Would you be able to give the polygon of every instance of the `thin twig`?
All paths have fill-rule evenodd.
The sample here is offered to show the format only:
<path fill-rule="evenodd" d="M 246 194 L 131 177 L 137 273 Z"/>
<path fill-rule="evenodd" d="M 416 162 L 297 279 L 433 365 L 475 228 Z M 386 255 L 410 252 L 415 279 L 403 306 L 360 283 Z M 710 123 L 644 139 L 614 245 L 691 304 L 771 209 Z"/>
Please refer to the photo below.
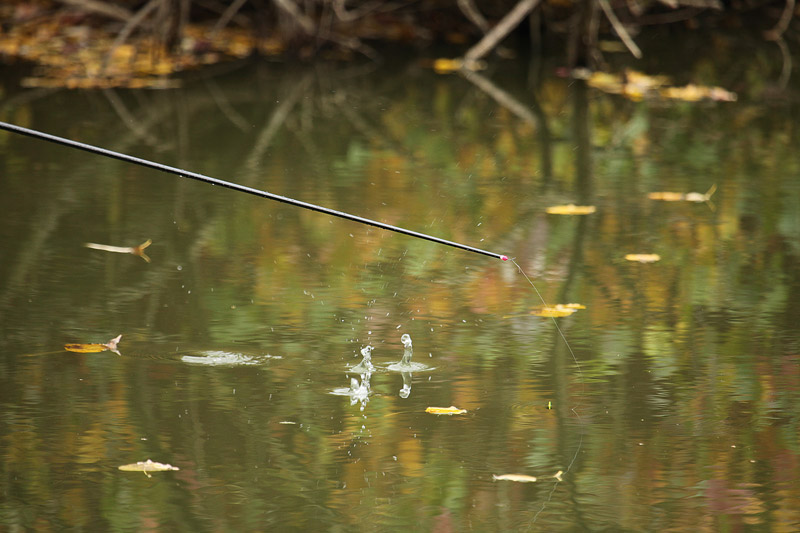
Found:
<path fill-rule="evenodd" d="M 138 11 L 131 17 L 115 39 L 111 46 L 101 71 L 105 71 L 116 49 L 124 43 L 130 35 L 144 20 L 163 0 L 150 0 L 145 6 Z"/>
<path fill-rule="evenodd" d="M 467 62 L 474 61 L 482 58 L 487 54 L 515 28 L 525 16 L 529 14 L 538 4 L 540 0 L 520 0 L 511 11 L 508 12 L 480 41 L 467 51 L 464 57 Z"/>
<path fill-rule="evenodd" d="M 97 0 L 59 0 L 61 3 L 82 8 L 86 10 L 105 15 L 111 18 L 124 21 L 128 21 L 133 15 L 131 11 L 121 6 L 110 4 Z"/>
<path fill-rule="evenodd" d="M 348 11 L 345 4 L 345 0 L 332 0 L 332 7 L 338 19 L 343 22 L 350 22 L 359 18 L 372 11 L 374 11 L 381 7 L 382 2 L 380 0 L 376 1 L 368 2 L 350 11 Z"/>
<path fill-rule="evenodd" d="M 781 74 L 778 81 L 778 86 L 783 90 L 785 90 L 788 84 L 791 75 L 792 67 L 792 57 L 784 38 L 782 36 L 774 41 L 778 46 L 781 52 L 783 61 Z"/>
<path fill-rule="evenodd" d="M 228 119 L 232 123 L 238 128 L 243 131 L 249 131 L 249 124 L 246 119 L 233 108 L 223 92 L 214 81 L 213 79 L 205 79 L 204 82 L 217 106 Z"/>
<path fill-rule="evenodd" d="M 462 13 L 485 34 L 491 29 L 487 21 L 479 11 L 472 0 L 458 0 L 458 6 Z"/>
<path fill-rule="evenodd" d="M 765 33 L 767 39 L 776 41 L 780 39 L 788 28 L 794 13 L 795 7 L 795 0 L 786 0 L 785 8 L 779 20 L 773 28 Z"/>
<path fill-rule="evenodd" d="M 214 26 L 211 32 L 212 36 L 216 35 L 219 31 L 223 29 L 238 12 L 241 8 L 248 0 L 235 0 L 225 11 Z"/>
<path fill-rule="evenodd" d="M 481 90 L 490 96 L 499 104 L 510 111 L 515 115 L 527 122 L 536 126 L 537 122 L 536 116 L 524 105 L 510 94 L 497 86 L 489 79 L 468 69 L 463 68 L 458 71 L 462 76 L 472 83 Z"/>
<path fill-rule="evenodd" d="M 634 57 L 638 59 L 642 58 L 642 52 L 630 36 L 613 11 L 607 0 L 597 0 L 609 21 L 618 35 Z"/>
<path fill-rule="evenodd" d="M 275 4 L 281 9 L 290 15 L 303 29 L 308 35 L 313 35 L 315 28 L 314 22 L 305 14 L 298 7 L 293 0 L 274 0 Z"/>

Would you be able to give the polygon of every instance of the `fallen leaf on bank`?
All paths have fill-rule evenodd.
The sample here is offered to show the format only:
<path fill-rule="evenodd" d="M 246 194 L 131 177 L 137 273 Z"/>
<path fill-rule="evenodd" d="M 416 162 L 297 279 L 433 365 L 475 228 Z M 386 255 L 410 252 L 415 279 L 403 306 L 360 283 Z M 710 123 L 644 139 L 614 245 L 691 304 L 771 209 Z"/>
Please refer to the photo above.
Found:
<path fill-rule="evenodd" d="M 558 205 L 549 207 L 545 210 L 548 214 L 567 215 L 585 215 L 594 213 L 596 210 L 596 206 L 580 206 L 572 204 L 565 205 Z"/>
<path fill-rule="evenodd" d="M 669 79 L 665 76 L 652 76 L 633 70 L 628 69 L 621 74 L 613 74 L 599 71 L 593 72 L 586 77 L 586 83 L 590 86 L 611 94 L 620 94 L 632 100 L 638 101 L 652 94 L 657 94 L 657 89 L 668 83 Z"/>
<path fill-rule="evenodd" d="M 128 464 L 119 466 L 118 469 L 122 471 L 139 471 L 144 472 L 147 477 L 152 477 L 150 472 L 169 471 L 179 471 L 178 467 L 153 461 L 149 459 L 146 461 L 140 461 L 136 463 Z"/>
<path fill-rule="evenodd" d="M 122 334 L 104 343 L 90 343 L 86 344 L 82 343 L 73 343 L 67 344 L 63 347 L 68 351 L 79 353 L 98 353 L 107 350 L 113 351 L 119 355 L 117 348 L 118 343 L 121 340 Z"/>
<path fill-rule="evenodd" d="M 448 407 L 430 407 L 426 408 L 425 412 L 428 413 L 440 415 L 446 415 L 463 414 L 467 413 L 467 409 L 460 409 L 454 406 Z"/>
<path fill-rule="evenodd" d="M 517 482 L 537 482 L 537 477 L 521 474 L 512 474 L 494 475 L 493 473 L 492 478 L 496 481 L 501 480 Z"/>
<path fill-rule="evenodd" d="M 153 242 L 149 239 L 139 245 L 132 247 L 124 247 L 107 245 L 92 243 L 84 243 L 85 247 L 98 250 L 117 253 L 126 253 L 135 255 L 140 257 L 150 264 L 151 260 L 144 252 L 144 249 L 149 247 Z"/>
<path fill-rule="evenodd" d="M 648 75 L 634 70 L 626 69 L 622 74 L 616 74 L 579 68 L 571 71 L 570 76 L 577 79 L 584 79 L 589 86 L 610 94 L 618 94 L 634 101 L 640 101 L 646 98 L 651 99 L 667 99 L 694 102 L 704 100 L 732 102 L 737 100 L 737 94 L 722 88 L 692 84 L 679 87 L 667 86 L 670 82 L 668 77 L 660 75 Z"/>
<path fill-rule="evenodd" d="M 661 259 L 660 255 L 656 254 L 627 254 L 624 258 L 628 261 L 644 263 L 651 263 L 659 261 Z"/>
<path fill-rule="evenodd" d="M 728 91 L 720 87 L 710 87 L 699 85 L 690 84 L 682 87 L 667 87 L 660 90 L 660 95 L 664 98 L 693 102 L 701 101 L 705 99 L 715 101 L 733 102 L 737 100 L 737 96 L 735 92 Z"/>

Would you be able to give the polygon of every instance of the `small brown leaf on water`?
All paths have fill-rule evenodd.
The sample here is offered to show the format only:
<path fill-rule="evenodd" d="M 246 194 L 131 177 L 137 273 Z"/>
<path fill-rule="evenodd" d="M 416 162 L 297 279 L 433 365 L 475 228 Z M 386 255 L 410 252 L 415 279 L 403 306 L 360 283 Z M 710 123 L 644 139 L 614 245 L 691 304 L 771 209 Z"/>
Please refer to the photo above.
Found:
<path fill-rule="evenodd" d="M 117 346 L 122 336 L 121 334 L 105 343 L 73 343 L 67 344 L 63 347 L 68 351 L 79 353 L 98 353 L 107 350 L 113 351 L 118 354 Z"/>
<path fill-rule="evenodd" d="M 571 204 L 564 205 L 558 205 L 549 207 L 545 210 L 548 214 L 567 215 L 585 215 L 594 213 L 596 210 L 596 206 L 582 206 Z"/>
<path fill-rule="evenodd" d="M 634 262 L 647 263 L 651 263 L 659 261 L 661 259 L 660 255 L 656 254 L 627 254 L 625 257 L 626 260 Z"/>
<path fill-rule="evenodd" d="M 537 477 L 521 474 L 512 474 L 494 475 L 493 473 L 492 477 L 494 481 L 503 480 L 517 482 L 537 482 Z"/>
<path fill-rule="evenodd" d="M 149 459 L 148 460 L 119 466 L 118 469 L 122 471 L 140 471 L 145 473 L 149 477 L 151 477 L 150 472 L 169 471 L 179 471 L 178 467 L 153 461 Z"/>
<path fill-rule="evenodd" d="M 454 406 L 448 407 L 430 407 L 426 408 L 425 412 L 428 413 L 440 415 L 446 415 L 463 414 L 467 413 L 467 409 L 460 409 Z"/>

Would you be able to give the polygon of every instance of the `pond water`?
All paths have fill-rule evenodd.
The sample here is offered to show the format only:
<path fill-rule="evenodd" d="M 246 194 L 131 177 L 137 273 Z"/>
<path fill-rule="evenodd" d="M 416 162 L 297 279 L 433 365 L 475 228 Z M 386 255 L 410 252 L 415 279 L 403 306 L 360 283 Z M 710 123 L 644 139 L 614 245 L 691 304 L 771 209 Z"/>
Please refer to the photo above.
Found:
<path fill-rule="evenodd" d="M 181 89 L 166 91 L 22 91 L 6 83 L 0 119 L 503 254 L 514 264 L 3 132 L 0 173 L 0 530 L 372 531 L 687 531 L 796 530 L 800 528 L 800 311 L 800 166 L 796 83 L 776 88 L 775 50 L 752 51 L 749 63 L 719 42 L 721 60 L 694 60 L 673 73 L 676 82 L 721 85 L 740 94 L 736 102 L 633 101 L 554 74 L 555 67 L 502 61 L 477 77 L 438 75 L 415 60 L 291 69 L 265 62 L 236 63 L 188 75 Z M 104 343 L 120 334 L 119 354 L 65 352 L 66 343 Z M 649 192 L 704 193 L 716 186 L 707 202 L 650 200 Z M 148 258 L 87 248 L 85 243 L 132 247 L 150 239 Z M 143 475 L 117 467 L 149 459 L 181 469 Z M 570 203 L 595 206 L 595 213 L 579 216 L 548 215 L 546 207 Z M 586 306 L 565 317 L 542 317 L 540 293 L 546 303 Z M 391 371 L 405 353 L 401 335 L 410 335 L 416 372 Z M 374 370 L 353 373 L 369 344 Z M 657 263 L 627 262 L 625 254 L 659 254 Z M 467 413 L 440 416 L 425 409 L 452 406 Z M 536 476 L 536 483 L 496 479 L 507 474 Z"/>

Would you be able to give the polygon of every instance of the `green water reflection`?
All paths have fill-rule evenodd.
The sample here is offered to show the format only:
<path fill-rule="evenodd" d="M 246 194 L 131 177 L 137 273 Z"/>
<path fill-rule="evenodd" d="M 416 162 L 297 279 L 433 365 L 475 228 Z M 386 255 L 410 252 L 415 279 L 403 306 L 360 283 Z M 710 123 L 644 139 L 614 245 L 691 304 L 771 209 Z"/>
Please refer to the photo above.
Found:
<path fill-rule="evenodd" d="M 526 73 L 524 64 L 482 74 L 528 111 L 505 107 L 475 80 L 437 76 L 412 64 L 359 70 L 312 69 L 298 73 L 255 64 L 186 82 L 184 89 L 166 92 L 64 92 L 16 95 L 1 110 L 1 119 L 513 256 L 549 303 L 581 303 L 587 308 L 558 320 L 571 352 L 548 319 L 530 315 L 542 302 L 514 265 L 27 139 L 2 133 L 0 220 L 0 407 L 0 523 L 4 529 L 177 530 L 479 530 L 795 530 L 800 527 L 799 484 L 800 340 L 794 303 L 800 299 L 800 160 L 797 155 L 797 104 L 765 100 L 744 90 L 735 104 L 632 102 L 589 89 L 580 82 Z M 363 408 L 330 391 L 348 387 L 363 346 L 374 345 L 370 398 Z M 400 397 L 408 377 L 384 369 L 403 355 L 402 333 L 413 337 L 415 361 L 436 368 L 412 374 L 408 398 Z M 704 192 L 716 183 L 713 204 L 648 200 L 650 191 Z M 85 242 L 131 246 L 151 238 L 151 260 L 83 248 Z M 63 352 L 67 342 L 104 342 L 120 333 L 120 355 Z M 181 467 L 152 477 L 116 470 L 118 465 L 149 459 Z M 569 202 L 597 206 L 596 213 L 582 218 L 546 215 L 545 207 Z M 538 483 L 493 482 L 492 474 L 537 475 Z M 658 253 L 662 261 L 648 265 L 624 261 L 627 253 Z M 426 415 L 426 406 L 467 408 L 466 416 Z"/>

